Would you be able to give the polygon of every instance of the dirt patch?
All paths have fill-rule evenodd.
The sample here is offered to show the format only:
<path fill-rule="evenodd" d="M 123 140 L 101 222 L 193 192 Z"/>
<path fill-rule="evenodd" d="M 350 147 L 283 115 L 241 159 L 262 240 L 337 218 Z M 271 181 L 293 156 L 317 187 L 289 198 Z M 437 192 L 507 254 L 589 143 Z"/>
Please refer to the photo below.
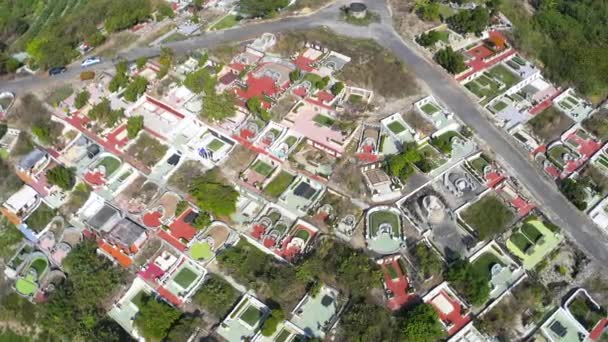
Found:
<path fill-rule="evenodd" d="M 400 98 L 418 93 L 419 87 L 415 77 L 399 59 L 389 51 L 383 48 L 374 41 L 366 39 L 356 39 L 338 35 L 328 29 L 316 29 L 303 31 L 291 31 L 280 36 L 273 51 L 285 56 L 291 56 L 303 50 L 305 42 L 316 42 L 329 49 L 349 56 L 352 60 L 342 70 L 336 73 L 336 77 L 351 85 L 369 89 L 387 98 Z"/>
<path fill-rule="evenodd" d="M 559 138 L 560 135 L 574 124 L 574 121 L 566 115 L 554 107 L 549 107 L 529 121 L 527 125 L 531 128 L 533 134 L 540 139 L 542 143 L 547 143 Z"/>
<path fill-rule="evenodd" d="M 438 23 L 422 21 L 413 11 L 414 1 L 393 0 L 389 0 L 389 5 L 392 11 L 393 16 L 393 25 L 396 31 L 402 36 L 411 39 L 420 34 L 438 25 Z"/>
<path fill-rule="evenodd" d="M 561 248 L 557 249 L 541 262 L 536 269 L 540 282 L 544 284 L 549 289 L 556 292 L 561 292 L 568 288 L 578 280 L 578 276 L 585 270 L 585 266 L 588 264 L 588 260 L 584 254 L 576 249 L 573 245 L 564 244 Z"/>
<path fill-rule="evenodd" d="M 168 181 L 168 185 L 184 193 L 188 192 L 192 184 L 192 180 L 203 175 L 206 172 L 200 162 L 192 160 L 183 162 L 176 171 L 171 176 Z"/>

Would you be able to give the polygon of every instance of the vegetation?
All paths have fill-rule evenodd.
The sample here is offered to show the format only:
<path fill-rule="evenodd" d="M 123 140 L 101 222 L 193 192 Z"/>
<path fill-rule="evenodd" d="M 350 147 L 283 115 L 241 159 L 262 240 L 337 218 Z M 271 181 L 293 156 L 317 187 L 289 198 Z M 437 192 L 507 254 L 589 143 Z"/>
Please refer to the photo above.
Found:
<path fill-rule="evenodd" d="M 336 73 L 335 77 L 350 85 L 366 88 L 380 94 L 389 99 L 400 98 L 418 93 L 417 83 L 413 74 L 408 70 L 406 65 L 390 51 L 382 47 L 375 40 L 356 39 L 338 35 L 332 31 L 325 29 L 316 29 L 303 31 L 289 31 L 279 39 L 275 48 L 275 52 L 285 55 L 293 55 L 301 51 L 302 42 L 314 41 L 331 50 L 339 52 L 348 56 L 352 59 L 343 69 Z"/>
<path fill-rule="evenodd" d="M 390 175 L 399 179 L 404 182 L 413 174 L 415 173 L 415 164 L 420 162 L 423 158 L 418 149 L 416 143 L 406 143 L 403 147 L 403 152 L 399 154 L 391 155 L 387 158 L 387 170 Z"/>
<path fill-rule="evenodd" d="M 287 308 L 295 306 L 305 293 L 306 289 L 306 284 L 296 277 L 296 271 L 292 265 L 278 262 L 275 258 L 263 252 L 242 238 L 236 245 L 223 251 L 217 256 L 217 260 L 221 269 L 236 280 L 237 282 L 254 290 L 261 296 L 271 297 L 283 307 Z"/>
<path fill-rule="evenodd" d="M 0 159 L 0 201 L 3 202 L 7 199 L 14 193 L 20 189 L 23 184 L 19 177 L 15 174 L 15 170 L 13 168 L 8 162 L 3 159 Z"/>
<path fill-rule="evenodd" d="M 220 277 L 213 274 L 209 274 L 205 282 L 194 296 L 193 301 L 211 314 L 219 318 L 224 317 L 230 310 L 240 295 L 238 291 L 232 287 L 229 283 Z"/>
<path fill-rule="evenodd" d="M 427 21 L 436 21 L 440 19 L 440 7 L 438 2 L 429 0 L 415 0 L 414 10 L 421 19 Z"/>
<path fill-rule="evenodd" d="M 127 119 L 127 135 L 129 139 L 133 139 L 137 137 L 138 133 L 144 128 L 144 120 L 143 116 L 139 115 L 140 116 L 133 116 Z"/>
<path fill-rule="evenodd" d="M 475 267 L 467 261 L 462 260 L 458 260 L 445 272 L 445 279 L 451 283 L 459 293 L 463 294 L 467 301 L 474 305 L 481 305 L 487 301 L 491 290 L 489 284 L 490 279 L 489 272 L 478 267 Z"/>
<path fill-rule="evenodd" d="M 503 203 L 500 199 L 494 196 L 486 196 L 481 199 L 464 210 L 461 216 L 464 221 L 476 231 L 479 239 L 484 240 L 490 239 L 504 231 L 511 222 L 513 218 L 513 214 Z"/>
<path fill-rule="evenodd" d="M 367 302 L 361 298 L 356 298 L 353 302 L 341 317 L 338 332 L 339 340 L 344 341 L 396 341 L 400 335 L 399 328 L 396 321 L 385 308 L 372 303 Z"/>
<path fill-rule="evenodd" d="M 215 172 L 210 171 L 204 175 L 194 179 L 189 192 L 196 200 L 199 207 L 203 210 L 210 213 L 215 216 L 228 216 L 236 211 L 236 201 L 238 200 L 239 194 L 233 187 L 222 183 L 220 177 L 215 174 Z"/>
<path fill-rule="evenodd" d="M 414 249 L 412 253 L 415 258 L 424 278 L 427 279 L 433 276 L 440 275 L 442 273 L 444 266 L 442 261 L 436 253 L 429 246 L 424 243 L 419 243 Z"/>
<path fill-rule="evenodd" d="M 96 104 L 89 110 L 88 115 L 91 119 L 99 122 L 107 127 L 114 127 L 124 116 L 124 110 L 115 110 L 111 108 L 111 104 L 108 98 L 103 98 L 100 102 Z"/>
<path fill-rule="evenodd" d="M 93 241 L 86 241 L 76 246 L 64 260 L 63 267 L 69 275 L 68 279 L 55 290 L 51 295 L 48 302 L 43 306 L 41 321 L 42 326 L 58 336 L 71 340 L 79 339 L 90 340 L 108 340 L 106 335 L 113 336 L 110 340 L 117 340 L 127 335 L 121 328 L 114 324 L 105 317 L 105 310 L 101 305 L 123 281 L 124 274 L 107 259 L 97 255 L 97 244 Z"/>
<path fill-rule="evenodd" d="M 0 219 L 0 259 L 2 259 L 6 262 L 8 258 L 12 256 L 16 250 L 20 242 L 23 241 L 23 234 L 19 231 L 15 225 L 11 223 L 3 216 Z"/>
<path fill-rule="evenodd" d="M 591 116 L 586 119 L 582 122 L 583 127 L 602 141 L 608 140 L 608 108 L 601 108 L 595 113 Z"/>
<path fill-rule="evenodd" d="M 469 10 L 463 10 L 448 18 L 447 21 L 451 28 L 455 31 L 462 34 L 470 33 L 481 34 L 489 24 L 490 20 L 490 14 L 487 8 L 483 6 L 477 6 L 476 8 Z"/>
<path fill-rule="evenodd" d="M 274 16 L 281 9 L 288 5 L 289 1 L 287 0 L 239 0 L 239 6 L 240 12 L 248 15 L 252 17 L 260 17 L 265 18 Z"/>
<path fill-rule="evenodd" d="M 64 215 L 68 215 L 72 214 L 82 207 L 89 197 L 90 196 L 91 188 L 85 183 L 80 183 L 75 186 L 73 191 L 71 193 L 67 203 L 63 205 L 60 209 Z"/>
<path fill-rule="evenodd" d="M 294 82 L 296 82 L 300 80 L 302 76 L 302 73 L 300 69 L 298 69 L 291 71 L 289 74 L 290 81 L 293 83 Z"/>
<path fill-rule="evenodd" d="M 78 109 L 80 109 L 84 107 L 88 102 L 90 98 L 91 94 L 87 90 L 83 90 L 76 95 L 74 102 L 74 106 Z"/>
<path fill-rule="evenodd" d="M 428 31 L 430 32 L 420 34 L 416 39 L 416 42 L 422 46 L 426 47 L 434 45 L 436 43 L 441 40 L 441 33 L 435 30 Z"/>
<path fill-rule="evenodd" d="M 265 109 L 260 98 L 256 96 L 252 96 L 254 97 L 249 98 L 246 103 L 246 106 L 249 111 L 254 114 L 262 120 L 266 122 L 270 121 L 270 115 L 266 108 Z"/>
<path fill-rule="evenodd" d="M 608 10 L 604 1 L 585 0 L 576 2 L 564 0 L 532 2 L 533 11 L 527 10 L 528 3 L 521 1 L 512 1 L 504 1 L 500 9 L 513 23 L 515 28 L 514 32 L 515 42 L 518 48 L 527 54 L 535 57 L 542 62 L 549 77 L 558 82 L 573 85 L 579 91 L 588 96 L 593 96 L 602 99 L 608 90 L 608 79 L 604 76 L 608 66 L 608 61 L 605 57 L 605 47 L 608 42 L 608 27 L 602 24 L 608 15 Z"/>
<path fill-rule="evenodd" d="M 576 207 L 580 210 L 585 210 L 587 207 L 587 198 L 586 189 L 589 183 L 584 179 L 574 180 L 569 178 L 561 181 L 558 185 L 559 189 L 570 202 Z"/>
<path fill-rule="evenodd" d="M 130 102 L 136 101 L 140 96 L 144 94 L 148 86 L 148 80 L 141 76 L 136 76 L 133 80 L 126 88 L 123 94 L 124 99 Z"/>
<path fill-rule="evenodd" d="M 273 309 L 269 317 L 265 320 L 261 330 L 262 335 L 267 337 L 272 336 L 276 332 L 278 325 L 284 321 L 285 317 L 284 312 L 280 309 Z"/>
<path fill-rule="evenodd" d="M 413 342 L 436 341 L 441 339 L 444 335 L 443 327 L 442 327 L 436 310 L 429 304 L 421 304 L 406 312 L 402 324 L 403 337 L 409 342 Z"/>
<path fill-rule="evenodd" d="M 264 188 L 264 192 L 268 195 L 274 198 L 278 198 L 288 187 L 294 179 L 295 177 L 291 174 L 287 172 L 283 171 L 271 180 L 272 181 Z"/>
<path fill-rule="evenodd" d="M 331 90 L 332 94 L 335 96 L 339 95 L 344 90 L 345 86 L 343 82 L 337 82 L 332 85 Z"/>
<path fill-rule="evenodd" d="M 205 118 L 214 121 L 221 121 L 227 118 L 232 117 L 236 114 L 236 108 L 235 106 L 236 98 L 234 94 L 230 92 L 225 92 L 221 94 L 215 94 L 207 95 L 204 97 L 202 109 L 200 115 L 201 118 Z"/>
<path fill-rule="evenodd" d="M 127 153 L 144 164 L 147 167 L 151 167 L 158 163 L 168 150 L 168 147 L 157 140 L 145 132 L 138 135 L 137 140 L 127 149 Z"/>
<path fill-rule="evenodd" d="M 210 215 L 206 212 L 200 212 L 192 223 L 193 227 L 199 230 L 202 230 L 206 228 L 210 225 L 212 221 Z"/>
<path fill-rule="evenodd" d="M 71 190 L 75 184 L 75 173 L 73 169 L 65 167 L 61 165 L 57 165 L 46 173 L 46 177 L 49 184 L 55 185 L 59 187 L 64 190 Z"/>
<path fill-rule="evenodd" d="M 204 92 L 206 94 L 215 94 L 215 88 L 217 81 L 215 76 L 212 76 L 206 68 L 201 68 L 188 74 L 184 80 L 182 84 L 192 92 L 196 94 L 200 94 Z"/>
<path fill-rule="evenodd" d="M 447 71 L 452 74 L 457 74 L 464 71 L 466 68 L 463 55 L 455 51 L 449 46 L 437 52 L 434 57 L 435 61 L 440 65 Z"/>
<path fill-rule="evenodd" d="M 37 137 L 39 142 L 46 145 L 51 145 L 57 142 L 62 133 L 64 126 L 60 123 L 52 120 L 52 115 L 43 104 L 35 95 L 28 93 L 22 97 L 18 104 L 14 108 L 14 115 L 11 116 L 17 127 L 25 131 L 31 130 L 32 134 Z M 16 150 L 23 149 L 24 154 L 32 150 L 34 145 L 20 146 L 21 141 L 17 143 Z M 25 145 L 28 142 L 24 141 Z M 25 135 L 23 138 L 26 139 Z M 71 87 L 70 92 L 71 95 Z"/>
<path fill-rule="evenodd" d="M 139 330 L 144 338 L 148 340 L 163 340 L 168 334 L 174 323 L 181 317 L 182 313 L 176 309 L 163 302 L 157 300 L 149 296 L 147 296 L 142 299 L 138 314 L 134 320 L 134 324 Z"/>

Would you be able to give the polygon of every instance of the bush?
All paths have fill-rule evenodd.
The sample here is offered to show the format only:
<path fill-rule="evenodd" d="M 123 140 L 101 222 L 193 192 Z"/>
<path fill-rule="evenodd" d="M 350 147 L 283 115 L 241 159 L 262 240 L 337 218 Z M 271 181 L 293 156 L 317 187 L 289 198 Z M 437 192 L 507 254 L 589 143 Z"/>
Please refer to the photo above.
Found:
<path fill-rule="evenodd" d="M 71 190 L 75 183 L 75 179 L 74 170 L 70 168 L 67 168 L 61 165 L 58 165 L 51 169 L 46 173 L 46 177 L 49 184 L 52 184 L 57 186 L 64 190 Z"/>
<path fill-rule="evenodd" d="M 79 93 L 76 96 L 74 101 L 74 105 L 77 109 L 81 109 L 83 107 L 87 104 L 89 100 L 91 95 L 87 90 L 84 90 Z"/>
<path fill-rule="evenodd" d="M 208 172 L 208 173 L 194 180 L 191 188 L 190 189 L 190 193 L 197 201 L 198 206 L 203 210 L 210 213 L 215 216 L 226 216 L 236 212 L 236 202 L 240 194 L 231 186 L 223 184 L 217 179 L 213 179 Z"/>
<path fill-rule="evenodd" d="M 141 76 L 136 76 L 133 80 L 126 88 L 123 94 L 124 99 L 130 102 L 134 102 L 143 94 L 144 94 L 148 86 L 148 80 Z"/>
<path fill-rule="evenodd" d="M 463 72 L 466 68 L 463 55 L 455 51 L 449 46 L 437 52 L 434 57 L 435 61 L 451 74 L 457 74 Z"/>
<path fill-rule="evenodd" d="M 448 269 L 445 275 L 445 279 L 449 281 L 457 290 L 458 292 L 463 294 L 466 299 L 473 305 L 480 305 L 486 302 L 490 294 L 489 277 L 490 273 L 488 271 L 474 266 L 468 262 L 463 260 L 458 260 Z"/>
<path fill-rule="evenodd" d="M 193 298 L 193 301 L 207 311 L 218 318 L 223 318 L 230 310 L 239 297 L 240 293 L 226 281 L 217 275 L 209 274 L 204 283 L 196 293 Z"/>
<path fill-rule="evenodd" d="M 285 318 L 284 312 L 280 309 L 274 309 L 264 323 L 261 330 L 262 335 L 268 337 L 272 336 L 276 331 L 279 324 L 283 322 Z"/>
<path fill-rule="evenodd" d="M 82 81 L 91 80 L 95 78 L 95 72 L 93 71 L 84 71 L 80 73 L 80 80 Z"/>
<path fill-rule="evenodd" d="M 140 116 L 136 116 L 130 117 L 127 121 L 127 134 L 129 139 L 133 139 L 137 137 L 138 133 L 143 129 L 144 125 L 144 120 L 143 116 L 139 115 Z"/>
<path fill-rule="evenodd" d="M 565 179 L 559 183 L 559 189 L 570 202 L 581 211 L 585 210 L 587 207 L 587 201 L 586 203 L 587 195 L 584 189 L 587 187 L 587 183 L 584 179 L 578 180 L 569 179 Z"/>
<path fill-rule="evenodd" d="M 343 82 L 337 82 L 333 84 L 331 90 L 332 94 L 335 96 L 339 95 L 344 89 L 345 87 Z"/>
<path fill-rule="evenodd" d="M 513 220 L 513 213 L 505 206 L 501 200 L 493 196 L 486 196 L 481 199 L 464 210 L 461 216 L 463 220 L 477 232 L 479 239 L 484 240 L 492 239 L 495 235 L 502 233 L 506 229 L 508 224 Z"/>
<path fill-rule="evenodd" d="M 441 339 L 444 335 L 444 331 L 439 319 L 437 311 L 429 304 L 419 304 L 417 307 L 406 312 L 404 318 L 401 323 L 404 339 L 409 342 L 417 342 L 436 341 Z"/>

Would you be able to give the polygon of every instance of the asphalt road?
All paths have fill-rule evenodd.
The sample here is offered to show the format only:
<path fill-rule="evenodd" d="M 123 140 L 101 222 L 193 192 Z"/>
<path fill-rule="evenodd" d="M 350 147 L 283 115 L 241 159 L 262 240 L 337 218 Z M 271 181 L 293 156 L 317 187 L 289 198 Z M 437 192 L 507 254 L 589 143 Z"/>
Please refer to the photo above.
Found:
<path fill-rule="evenodd" d="M 513 140 L 495 126 L 485 117 L 484 110 L 477 105 L 454 79 L 418 53 L 412 42 L 403 41 L 392 27 L 390 15 L 384 3 L 378 0 L 364 0 L 373 11 L 381 15 L 381 22 L 365 27 L 351 26 L 339 20 L 339 7 L 350 1 L 339 0 L 333 5 L 310 16 L 285 19 L 271 22 L 255 24 L 228 30 L 211 32 L 185 40 L 164 45 L 181 54 L 200 48 L 208 48 L 228 42 L 243 41 L 254 38 L 266 32 L 280 32 L 326 26 L 340 34 L 354 37 L 374 39 L 383 46 L 391 50 L 408 65 L 408 68 L 427 84 L 437 98 L 445 104 L 489 146 L 519 183 L 528 189 L 535 198 L 541 210 L 548 214 L 577 244 L 589 256 L 603 263 L 608 263 L 608 240 L 604 232 L 586 216 L 575 208 L 559 193 L 554 184 L 548 182 L 539 169 L 530 161 L 525 153 L 513 144 Z M 17 94 L 72 79 L 82 71 L 80 68 L 72 68 L 64 74 L 52 77 L 30 77 L 8 82 L 0 83 L 0 91 L 13 91 Z M 159 54 L 160 48 L 143 48 L 131 50 L 120 55 L 132 61 L 141 56 L 153 57 Z M 111 61 L 106 61 L 88 70 L 102 70 L 111 66 Z"/>

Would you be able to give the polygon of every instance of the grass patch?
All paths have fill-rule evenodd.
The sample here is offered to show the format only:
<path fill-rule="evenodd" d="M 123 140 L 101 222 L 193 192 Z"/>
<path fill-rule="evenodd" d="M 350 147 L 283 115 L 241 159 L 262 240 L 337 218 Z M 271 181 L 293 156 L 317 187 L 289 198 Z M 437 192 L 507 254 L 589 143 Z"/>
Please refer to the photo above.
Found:
<path fill-rule="evenodd" d="M 255 326 L 257 323 L 261 318 L 263 314 L 262 313 L 259 309 L 252 305 L 250 305 L 241 315 L 239 318 L 251 326 Z"/>
<path fill-rule="evenodd" d="M 510 237 L 510 241 L 522 252 L 524 253 L 528 253 L 529 248 L 533 245 L 532 244 L 521 232 L 516 232 Z"/>
<path fill-rule="evenodd" d="M 494 196 L 485 196 L 464 210 L 461 215 L 462 219 L 477 232 L 479 239 L 484 240 L 488 240 L 505 231 L 508 225 L 513 220 L 513 213 L 505 206 L 501 200 Z"/>
<path fill-rule="evenodd" d="M 506 103 L 502 101 L 498 101 L 497 104 L 496 102 L 492 108 L 494 112 L 499 112 L 503 110 L 507 107 L 507 105 Z"/>
<path fill-rule="evenodd" d="M 213 139 L 207 146 L 208 149 L 214 152 L 216 152 L 225 145 L 225 143 L 218 139 Z"/>
<path fill-rule="evenodd" d="M 310 237 L 310 233 L 307 230 L 303 229 L 298 230 L 294 236 L 294 237 L 299 238 L 306 242 L 309 238 Z"/>
<path fill-rule="evenodd" d="M 278 175 L 268 184 L 264 190 L 265 193 L 270 196 L 276 198 L 280 196 L 288 187 L 296 177 L 287 172 L 283 171 Z"/>
<path fill-rule="evenodd" d="M 394 121 L 387 125 L 387 127 L 395 134 L 399 134 L 404 131 L 405 131 L 405 127 L 399 122 L 398 121 Z"/>
<path fill-rule="evenodd" d="M 103 166 L 105 170 L 105 175 L 108 176 L 112 175 L 120 166 L 121 165 L 121 161 L 114 157 L 110 156 L 106 156 L 105 158 L 101 160 L 98 166 Z"/>
<path fill-rule="evenodd" d="M 318 124 L 323 126 L 330 127 L 334 124 L 335 120 L 331 118 L 324 115 L 318 114 L 313 119 L 314 122 Z"/>
<path fill-rule="evenodd" d="M 398 272 L 395 268 L 394 264 L 390 263 L 392 264 L 388 264 L 386 268 L 389 276 L 391 279 L 395 279 L 399 278 L 399 274 Z"/>
<path fill-rule="evenodd" d="M 38 277 L 39 278 L 47 268 L 48 266 L 48 262 L 44 259 L 40 258 L 36 258 L 31 264 L 30 267 L 35 270 Z"/>
<path fill-rule="evenodd" d="M 342 19 L 346 22 L 352 25 L 363 26 L 367 26 L 373 23 L 381 21 L 380 20 L 380 18 L 378 14 L 368 10 L 365 17 L 361 18 L 357 18 L 348 14 L 349 13 L 343 13 L 342 15 Z"/>
<path fill-rule="evenodd" d="M 496 79 L 500 80 L 502 82 L 506 85 L 506 88 L 509 88 L 519 82 L 521 78 L 507 69 L 504 65 L 499 64 L 489 70 L 489 74 Z"/>
<path fill-rule="evenodd" d="M 440 151 L 445 154 L 449 155 L 452 151 L 452 138 L 453 138 L 460 135 L 457 132 L 453 131 L 448 131 L 437 137 L 430 140 L 430 143 Z"/>
<path fill-rule="evenodd" d="M 568 307 L 569 310 L 576 319 L 578 321 L 589 331 L 596 325 L 598 321 L 606 316 L 606 312 L 600 308 L 597 307 L 584 296 L 580 295 L 572 301 Z"/>
<path fill-rule="evenodd" d="M 428 103 L 420 107 L 422 111 L 424 111 L 426 114 L 431 115 L 439 111 L 439 108 L 433 104 L 432 103 Z"/>
<path fill-rule="evenodd" d="M 483 176 L 485 168 L 491 164 L 485 159 L 483 155 L 481 155 L 481 156 L 475 159 L 470 162 L 471 167 L 480 175 Z"/>
<path fill-rule="evenodd" d="M 543 236 L 532 224 L 528 223 L 524 223 L 521 230 L 524 235 L 532 242 L 537 244 L 542 237 Z"/>
<path fill-rule="evenodd" d="M 194 281 L 198 276 L 198 274 L 186 267 L 182 268 L 174 278 L 174 282 L 178 284 L 180 286 L 185 289 L 189 287 Z"/>
<path fill-rule="evenodd" d="M 188 37 L 182 33 L 176 32 L 170 35 L 161 42 L 164 43 L 164 44 L 177 41 L 181 41 L 187 39 Z"/>
<path fill-rule="evenodd" d="M 233 14 L 229 14 L 221 19 L 210 28 L 212 30 L 221 30 L 230 28 L 237 25 L 239 22 L 239 20 L 237 20 L 237 16 Z"/>
<path fill-rule="evenodd" d="M 376 211 L 370 214 L 369 219 L 370 231 L 370 235 L 373 237 L 377 235 L 379 228 L 382 224 L 387 223 L 391 225 L 392 229 L 393 235 L 399 237 L 401 229 L 399 216 L 392 212 L 388 211 L 381 211 Z"/>
<path fill-rule="evenodd" d="M 274 169 L 272 166 L 260 160 L 258 160 L 252 167 L 253 170 L 259 174 L 264 176 L 266 177 L 270 176 L 270 175 Z"/>
<path fill-rule="evenodd" d="M 484 275 L 486 278 L 491 279 L 491 269 L 493 265 L 498 264 L 504 267 L 504 263 L 494 254 L 490 252 L 487 252 L 483 254 L 471 264 L 477 274 Z"/>

